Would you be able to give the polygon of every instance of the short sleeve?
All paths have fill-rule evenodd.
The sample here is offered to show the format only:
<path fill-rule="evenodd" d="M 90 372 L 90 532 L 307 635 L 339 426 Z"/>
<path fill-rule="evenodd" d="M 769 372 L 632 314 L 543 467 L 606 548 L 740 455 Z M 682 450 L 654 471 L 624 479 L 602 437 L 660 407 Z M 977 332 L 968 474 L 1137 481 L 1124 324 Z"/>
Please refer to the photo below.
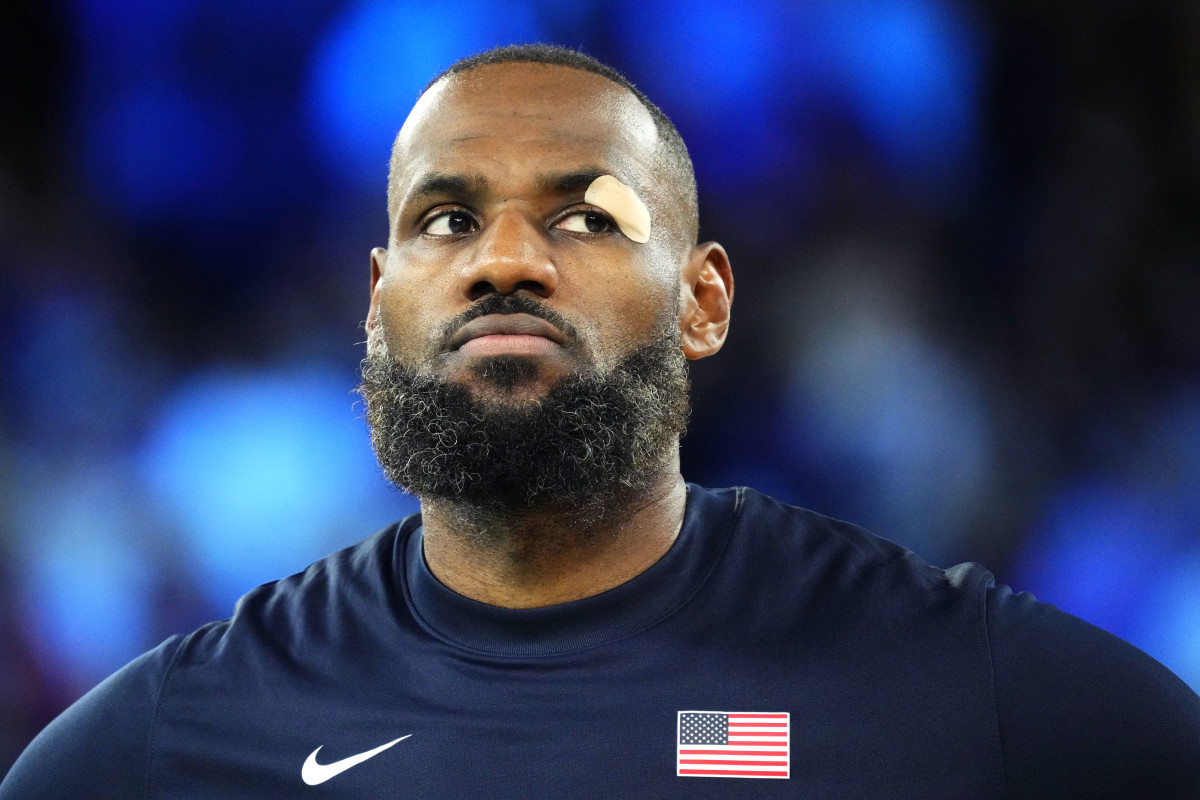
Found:
<path fill-rule="evenodd" d="M 1032 798 L 1200 798 L 1200 698 L 1172 672 L 1133 645 L 1025 593 L 1014 595 L 1007 586 L 990 587 L 986 598 L 989 642 L 992 656 L 1002 751 L 1012 800 Z"/>
<path fill-rule="evenodd" d="M 48 725 L 19 757 L 0 786 L 0 800 L 37 800 L 72 797 L 100 800 L 129 800 L 147 796 L 146 778 L 154 713 L 162 683 L 182 639 L 173 636 L 157 648 L 136 659 L 95 687 Z"/>

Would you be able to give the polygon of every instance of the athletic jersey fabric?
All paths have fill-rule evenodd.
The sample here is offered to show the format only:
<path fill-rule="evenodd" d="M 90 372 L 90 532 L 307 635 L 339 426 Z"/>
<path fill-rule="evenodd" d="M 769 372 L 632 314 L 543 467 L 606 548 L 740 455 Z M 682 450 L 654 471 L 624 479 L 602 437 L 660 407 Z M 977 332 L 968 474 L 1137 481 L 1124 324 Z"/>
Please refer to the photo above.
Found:
<path fill-rule="evenodd" d="M 441 585 L 424 564 L 419 516 L 412 516 L 290 578 L 256 588 L 240 601 L 232 618 L 168 640 L 106 680 L 59 717 L 29 747 L 0 788 L 0 800 L 55 798 L 505 798 L 1200 798 L 1200 698 L 1161 665 L 1129 644 L 1025 594 L 1014 594 L 976 564 L 936 570 L 901 547 L 859 529 L 742 489 L 708 490 L 690 485 L 685 523 L 672 550 L 639 577 L 600 595 L 553 607 L 513 611 L 473 602 Z M 735 778 L 736 771 L 785 774 Z"/>

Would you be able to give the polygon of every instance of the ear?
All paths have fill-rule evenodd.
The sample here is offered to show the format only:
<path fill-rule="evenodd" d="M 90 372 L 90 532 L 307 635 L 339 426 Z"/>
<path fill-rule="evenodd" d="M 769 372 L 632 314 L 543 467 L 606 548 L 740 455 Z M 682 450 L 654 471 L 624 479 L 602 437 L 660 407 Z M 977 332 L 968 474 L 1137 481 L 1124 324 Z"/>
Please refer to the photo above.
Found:
<path fill-rule="evenodd" d="M 683 352 L 688 359 L 695 360 L 714 354 L 722 347 L 728 331 L 734 284 L 728 256 L 723 247 L 715 242 L 706 242 L 693 248 L 682 273 L 680 313 L 680 327 Z"/>
<path fill-rule="evenodd" d="M 371 250 L 370 259 L 371 264 L 370 277 L 370 295 L 369 308 L 365 326 L 367 334 L 373 329 L 377 320 L 380 297 L 380 290 L 379 285 L 385 269 L 388 253 L 386 249 L 381 247 L 377 247 Z"/>

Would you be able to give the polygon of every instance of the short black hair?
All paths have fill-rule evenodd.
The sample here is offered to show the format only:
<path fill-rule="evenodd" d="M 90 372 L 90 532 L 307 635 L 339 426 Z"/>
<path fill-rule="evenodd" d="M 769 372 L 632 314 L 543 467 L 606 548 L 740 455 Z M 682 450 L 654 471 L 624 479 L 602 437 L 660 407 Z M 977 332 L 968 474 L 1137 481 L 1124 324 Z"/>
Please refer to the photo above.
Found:
<path fill-rule="evenodd" d="M 685 144 L 676 127 L 665 113 L 621 73 L 591 56 L 576 50 L 554 45 L 531 43 L 496 47 L 456 61 L 432 79 L 422 91 L 422 95 L 445 77 L 483 66 L 510 63 L 531 63 L 566 67 L 592 73 L 605 78 L 631 92 L 650 114 L 657 131 L 661 163 L 684 205 L 682 220 L 684 234 L 694 245 L 698 235 L 698 197 L 693 166 Z"/>

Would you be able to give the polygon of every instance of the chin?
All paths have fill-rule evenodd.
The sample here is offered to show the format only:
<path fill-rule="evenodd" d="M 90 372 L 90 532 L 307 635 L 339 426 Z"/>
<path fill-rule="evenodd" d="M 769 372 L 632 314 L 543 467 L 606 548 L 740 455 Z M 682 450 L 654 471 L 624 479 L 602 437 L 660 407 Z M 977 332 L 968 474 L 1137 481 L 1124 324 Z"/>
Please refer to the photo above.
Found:
<path fill-rule="evenodd" d="M 465 383 L 475 396 L 504 398 L 523 397 L 530 400 L 540 400 L 548 390 L 567 376 L 558 370 L 549 370 L 541 359 L 522 356 L 505 355 L 480 359 L 471 366 L 471 378 Z"/>

